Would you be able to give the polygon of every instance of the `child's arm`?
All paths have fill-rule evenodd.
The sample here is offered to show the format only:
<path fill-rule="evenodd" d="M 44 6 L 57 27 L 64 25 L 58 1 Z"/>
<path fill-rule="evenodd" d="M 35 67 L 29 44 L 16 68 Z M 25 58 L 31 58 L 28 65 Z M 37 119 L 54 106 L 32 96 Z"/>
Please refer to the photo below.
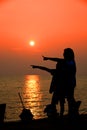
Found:
<path fill-rule="evenodd" d="M 46 68 L 48 67 L 34 65 L 31 65 L 32 68 L 35 68 L 47 71 L 47 72 L 52 73 L 52 69 Z"/>

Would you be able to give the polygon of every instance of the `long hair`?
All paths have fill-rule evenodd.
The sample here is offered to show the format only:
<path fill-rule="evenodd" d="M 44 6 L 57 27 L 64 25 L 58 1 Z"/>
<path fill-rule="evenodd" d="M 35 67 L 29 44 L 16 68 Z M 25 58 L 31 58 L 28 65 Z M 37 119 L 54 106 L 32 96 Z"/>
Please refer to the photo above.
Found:
<path fill-rule="evenodd" d="M 63 55 L 66 60 L 74 60 L 75 56 L 74 55 L 74 51 L 70 48 L 65 48 L 64 51 Z"/>

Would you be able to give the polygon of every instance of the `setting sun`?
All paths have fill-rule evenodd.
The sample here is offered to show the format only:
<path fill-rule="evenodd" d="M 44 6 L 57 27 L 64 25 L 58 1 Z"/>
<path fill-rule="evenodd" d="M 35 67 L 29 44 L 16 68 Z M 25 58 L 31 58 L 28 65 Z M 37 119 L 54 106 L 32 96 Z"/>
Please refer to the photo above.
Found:
<path fill-rule="evenodd" d="M 34 41 L 30 41 L 29 44 L 30 46 L 34 46 L 35 44 L 35 42 Z"/>

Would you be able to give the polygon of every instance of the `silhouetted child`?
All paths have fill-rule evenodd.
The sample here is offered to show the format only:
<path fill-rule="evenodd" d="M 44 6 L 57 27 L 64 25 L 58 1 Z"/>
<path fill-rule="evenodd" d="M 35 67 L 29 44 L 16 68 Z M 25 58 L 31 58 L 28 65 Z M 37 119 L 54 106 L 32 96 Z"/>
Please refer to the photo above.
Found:
<path fill-rule="evenodd" d="M 52 75 L 52 78 L 49 91 L 51 93 L 53 93 L 52 97 L 51 104 L 47 105 L 46 109 L 43 111 L 46 112 L 49 117 L 48 113 L 49 115 L 49 111 L 50 109 L 50 114 L 53 114 L 53 116 L 56 115 L 57 111 L 56 109 L 56 105 L 57 105 L 59 101 L 60 103 L 60 116 L 63 116 L 64 110 L 65 96 L 63 93 L 63 90 L 60 90 L 63 88 L 60 86 L 58 87 L 56 83 L 56 77 L 57 78 L 56 76 L 56 69 L 50 69 L 46 67 L 34 65 L 30 65 L 33 67 L 31 68 L 35 68 L 47 71 L 48 72 Z M 58 62 L 59 72 L 60 70 L 59 74 L 59 78 L 58 80 L 60 83 L 59 79 L 60 81 L 60 78 L 61 66 Z"/>

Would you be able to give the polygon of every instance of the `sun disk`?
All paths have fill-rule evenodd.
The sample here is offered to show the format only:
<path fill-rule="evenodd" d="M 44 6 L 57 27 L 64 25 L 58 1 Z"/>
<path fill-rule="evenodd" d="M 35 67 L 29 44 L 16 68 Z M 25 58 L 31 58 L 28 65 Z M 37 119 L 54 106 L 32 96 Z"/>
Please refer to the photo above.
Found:
<path fill-rule="evenodd" d="M 31 41 L 29 42 L 30 46 L 34 46 L 35 44 L 35 42 L 33 41 Z"/>

